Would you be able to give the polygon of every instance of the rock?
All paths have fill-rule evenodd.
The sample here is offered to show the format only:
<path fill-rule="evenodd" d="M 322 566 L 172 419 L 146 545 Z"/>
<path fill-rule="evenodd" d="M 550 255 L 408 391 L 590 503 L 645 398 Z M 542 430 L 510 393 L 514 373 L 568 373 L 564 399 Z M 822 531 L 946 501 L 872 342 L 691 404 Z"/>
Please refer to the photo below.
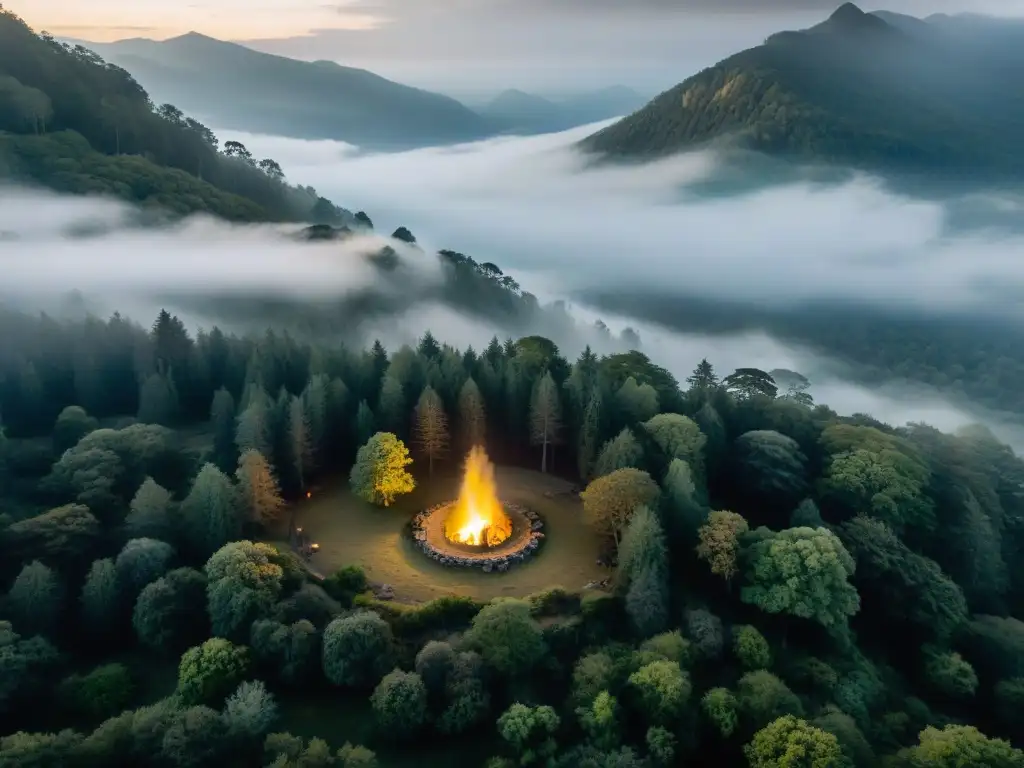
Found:
<path fill-rule="evenodd" d="M 504 562 L 503 562 L 498 565 L 498 571 L 501 572 L 505 572 L 507 571 L 509 567 L 508 563 Z"/>
<path fill-rule="evenodd" d="M 488 562 L 484 564 L 483 569 L 484 573 L 488 573 L 492 572 L 493 568 L 492 569 L 492 564 Z"/>
<path fill-rule="evenodd" d="M 387 584 L 383 584 L 374 589 L 374 594 L 377 599 L 382 600 L 390 600 L 394 599 L 395 595 L 393 587 Z"/>

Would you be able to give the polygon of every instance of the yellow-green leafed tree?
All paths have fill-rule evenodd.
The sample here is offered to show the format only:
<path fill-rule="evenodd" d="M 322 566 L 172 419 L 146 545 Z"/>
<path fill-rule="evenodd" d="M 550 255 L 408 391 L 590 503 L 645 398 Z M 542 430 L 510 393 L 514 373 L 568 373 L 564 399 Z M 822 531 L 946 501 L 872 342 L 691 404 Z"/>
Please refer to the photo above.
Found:
<path fill-rule="evenodd" d="M 657 502 L 660 492 L 657 485 L 646 472 L 633 468 L 622 468 L 596 479 L 589 484 L 581 496 L 587 521 L 602 534 L 613 537 L 617 546 L 635 510 L 642 506 L 652 506 Z"/>
<path fill-rule="evenodd" d="M 415 487 L 415 480 L 405 468 L 413 462 L 405 445 L 394 433 L 378 432 L 369 439 L 359 450 L 350 474 L 350 485 L 353 492 L 363 500 L 388 507 L 398 495 L 411 492 Z"/>

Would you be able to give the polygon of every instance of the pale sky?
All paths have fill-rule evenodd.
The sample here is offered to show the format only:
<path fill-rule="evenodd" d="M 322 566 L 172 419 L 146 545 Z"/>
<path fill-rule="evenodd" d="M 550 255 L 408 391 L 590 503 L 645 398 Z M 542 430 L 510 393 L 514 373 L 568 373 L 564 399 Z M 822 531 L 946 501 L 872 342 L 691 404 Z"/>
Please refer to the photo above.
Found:
<path fill-rule="evenodd" d="M 306 60 L 325 59 L 368 69 L 411 85 L 441 90 L 466 98 L 509 87 L 551 93 L 560 89 L 597 88 L 612 84 L 624 84 L 651 95 L 741 49 L 759 44 L 772 32 L 810 26 L 826 18 L 843 0 L 182 0 L 5 0 L 5 4 L 35 28 L 55 35 L 98 42 L 137 37 L 163 39 L 194 31 L 221 39 L 238 41 L 262 51 Z M 881 8 L 923 16 L 936 12 L 987 12 L 999 15 L 1024 15 L 1023 0 L 865 0 L 864 10 Z"/>

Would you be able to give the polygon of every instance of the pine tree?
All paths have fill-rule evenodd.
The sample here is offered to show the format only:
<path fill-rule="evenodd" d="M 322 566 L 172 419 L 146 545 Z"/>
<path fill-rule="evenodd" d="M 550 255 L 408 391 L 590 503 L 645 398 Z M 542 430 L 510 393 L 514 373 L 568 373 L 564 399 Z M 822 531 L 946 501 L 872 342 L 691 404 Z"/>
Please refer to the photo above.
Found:
<path fill-rule="evenodd" d="M 480 390 L 471 376 L 462 387 L 459 397 L 460 428 L 463 446 L 468 450 L 474 446 L 483 446 L 486 432 L 486 418 L 483 399 Z"/>
<path fill-rule="evenodd" d="M 314 454 L 321 454 L 325 447 L 325 432 L 328 419 L 328 378 L 323 374 L 319 373 L 313 375 L 302 394 L 301 400 L 306 413 L 310 430 L 310 438 Z"/>
<path fill-rule="evenodd" d="M 223 386 L 215 393 L 211 406 L 210 419 L 212 423 L 214 435 L 213 452 L 213 458 L 218 467 L 225 471 L 235 466 L 237 462 L 237 449 L 235 444 L 236 422 L 236 412 L 234 400 L 230 393 Z"/>
<path fill-rule="evenodd" d="M 397 377 L 389 373 L 382 380 L 378 401 L 377 414 L 380 428 L 385 431 L 392 432 L 399 435 L 406 432 L 405 427 L 407 414 L 404 391 L 402 383 Z"/>
<path fill-rule="evenodd" d="M 449 446 L 448 421 L 439 395 L 428 385 L 421 394 L 414 413 L 414 440 L 421 451 L 428 457 L 429 475 L 433 476 L 434 461 L 443 457 Z"/>
<path fill-rule="evenodd" d="M 270 417 L 270 404 L 265 398 L 253 398 L 248 406 L 238 417 L 235 441 L 239 454 L 249 450 L 255 450 L 266 456 L 272 455 L 272 447 Z"/>
<path fill-rule="evenodd" d="M 425 358 L 430 359 L 436 358 L 441 353 L 441 347 L 431 332 L 427 330 L 419 342 L 418 349 L 419 354 Z"/>
<path fill-rule="evenodd" d="M 179 406 L 178 395 L 173 382 L 168 375 L 160 373 L 154 373 L 147 378 L 140 388 L 139 401 L 139 407 L 137 417 L 139 422 L 145 424 L 157 424 L 167 426 L 173 425 L 178 415 Z"/>
<path fill-rule="evenodd" d="M 201 469 L 194 481 L 191 490 L 181 506 L 187 532 L 196 551 L 207 556 L 227 543 L 238 539 L 241 535 L 243 515 L 236 488 L 228 477 L 211 463 L 207 463 Z"/>
<path fill-rule="evenodd" d="M 247 450 L 241 455 L 236 473 L 241 500 L 250 520 L 268 526 L 279 518 L 285 506 L 276 477 L 270 464 L 264 456 L 255 450 Z"/>
<path fill-rule="evenodd" d="M 588 479 L 596 460 L 600 437 L 602 416 L 602 399 L 599 389 L 595 387 L 588 402 L 579 434 L 578 453 L 578 471 L 581 479 Z"/>
<path fill-rule="evenodd" d="M 168 541 L 172 533 L 171 512 L 171 494 L 150 477 L 147 477 L 137 491 L 130 504 L 130 511 L 125 520 L 124 525 L 129 538 L 150 538 Z"/>
<path fill-rule="evenodd" d="M 354 423 L 354 434 L 357 444 L 365 444 L 376 431 L 375 426 L 376 420 L 373 412 L 366 400 L 362 400 L 359 404 Z"/>
<path fill-rule="evenodd" d="M 691 375 L 686 380 L 692 391 L 698 392 L 706 395 L 719 386 L 719 382 L 713 367 L 706 358 L 700 362 Z"/>
<path fill-rule="evenodd" d="M 548 446 L 557 444 L 561 439 L 561 406 L 558 395 L 558 391 L 550 372 L 545 372 L 544 376 L 540 379 L 534 389 L 531 405 L 531 437 L 533 444 L 542 446 L 541 472 L 547 472 L 548 462 Z"/>
<path fill-rule="evenodd" d="M 303 402 L 300 398 L 292 397 L 289 406 L 289 429 L 288 429 L 290 457 L 301 491 L 305 492 L 307 477 L 314 468 L 314 453 L 312 437 L 308 414 Z"/>

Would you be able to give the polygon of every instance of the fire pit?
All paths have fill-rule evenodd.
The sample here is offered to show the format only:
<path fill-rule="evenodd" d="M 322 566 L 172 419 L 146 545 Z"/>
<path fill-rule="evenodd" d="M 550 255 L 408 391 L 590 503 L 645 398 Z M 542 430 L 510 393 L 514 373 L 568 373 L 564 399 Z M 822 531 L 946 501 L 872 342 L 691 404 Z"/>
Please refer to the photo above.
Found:
<path fill-rule="evenodd" d="M 479 568 L 486 572 L 503 572 L 513 565 L 527 559 L 539 546 L 543 538 L 543 521 L 531 510 L 499 499 L 494 479 L 493 466 L 482 448 L 474 446 L 468 457 L 459 498 L 453 502 L 446 502 L 418 514 L 412 523 L 412 533 L 417 546 L 432 559 L 444 565 Z"/>

